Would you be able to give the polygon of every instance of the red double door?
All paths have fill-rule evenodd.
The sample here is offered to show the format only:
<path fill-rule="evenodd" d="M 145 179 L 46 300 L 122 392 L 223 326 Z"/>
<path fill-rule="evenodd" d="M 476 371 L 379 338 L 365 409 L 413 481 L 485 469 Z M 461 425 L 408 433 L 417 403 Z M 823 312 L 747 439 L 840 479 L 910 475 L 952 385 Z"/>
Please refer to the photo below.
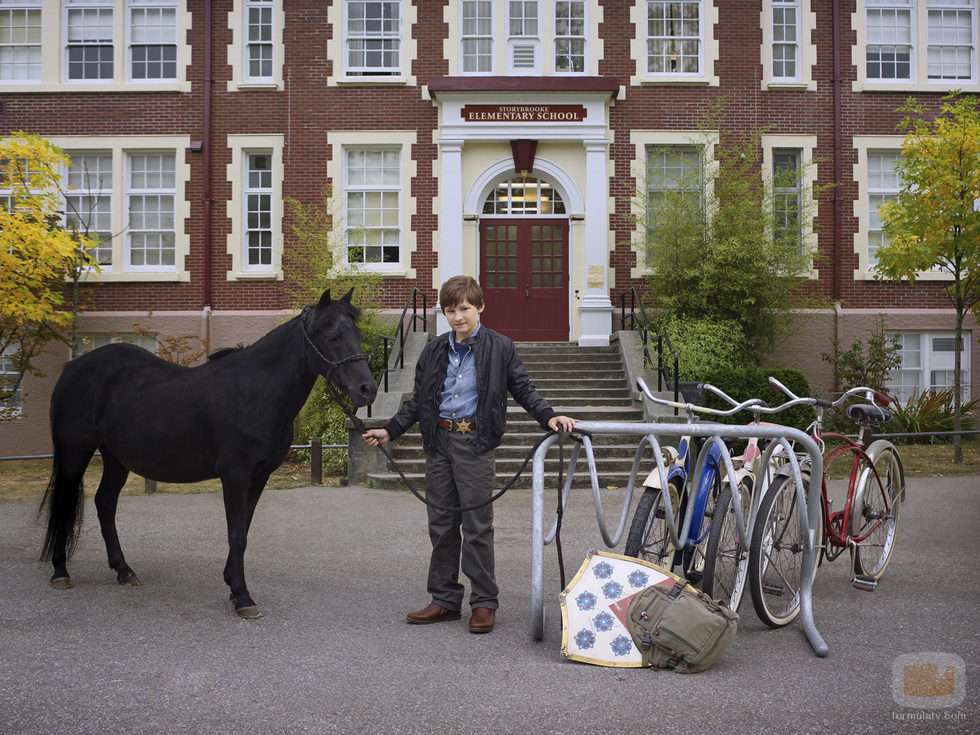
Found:
<path fill-rule="evenodd" d="M 483 220 L 480 225 L 481 249 L 480 281 L 484 291 L 486 306 L 481 318 L 483 323 L 516 341 L 567 341 L 569 337 L 568 290 L 568 220 L 536 218 L 532 219 Z"/>

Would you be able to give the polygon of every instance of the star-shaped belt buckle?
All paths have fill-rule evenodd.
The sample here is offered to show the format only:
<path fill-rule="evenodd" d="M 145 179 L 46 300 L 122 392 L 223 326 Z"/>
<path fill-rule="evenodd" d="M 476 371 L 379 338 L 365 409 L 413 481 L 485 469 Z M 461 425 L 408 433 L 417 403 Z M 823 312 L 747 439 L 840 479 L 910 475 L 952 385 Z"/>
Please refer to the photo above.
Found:
<path fill-rule="evenodd" d="M 462 434 L 468 433 L 471 429 L 471 426 L 469 422 L 465 420 L 462 420 L 457 423 L 456 431 Z"/>

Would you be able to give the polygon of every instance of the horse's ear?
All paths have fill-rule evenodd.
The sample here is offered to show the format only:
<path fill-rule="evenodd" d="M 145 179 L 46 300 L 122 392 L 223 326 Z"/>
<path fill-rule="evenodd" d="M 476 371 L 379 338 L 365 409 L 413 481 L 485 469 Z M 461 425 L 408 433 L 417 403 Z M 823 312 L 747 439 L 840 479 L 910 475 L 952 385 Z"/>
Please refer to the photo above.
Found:
<path fill-rule="evenodd" d="M 341 298 L 341 301 L 346 301 L 347 303 L 351 303 L 351 300 L 354 289 L 354 287 L 351 287 L 349 291 Z"/>
<path fill-rule="evenodd" d="M 323 293 L 317 305 L 317 309 L 322 309 L 327 307 L 331 303 L 330 290 L 328 289 L 323 292 Z"/>

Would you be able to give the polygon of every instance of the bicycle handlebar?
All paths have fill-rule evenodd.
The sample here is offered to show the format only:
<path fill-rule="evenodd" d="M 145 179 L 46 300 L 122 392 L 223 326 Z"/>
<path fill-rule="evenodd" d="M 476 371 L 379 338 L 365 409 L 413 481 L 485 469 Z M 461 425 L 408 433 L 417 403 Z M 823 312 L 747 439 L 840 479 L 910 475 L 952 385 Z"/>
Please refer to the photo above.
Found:
<path fill-rule="evenodd" d="M 852 388 L 843 393 L 837 400 L 833 401 L 809 397 L 805 398 L 797 396 L 787 387 L 774 377 L 770 376 L 769 381 L 773 388 L 786 394 L 791 400 L 783 406 L 794 404 L 804 404 L 811 405 L 821 408 L 829 408 L 841 405 L 851 396 L 863 394 L 872 402 L 876 399 L 884 406 L 888 406 L 891 402 L 885 395 L 874 389 L 866 387 L 858 387 Z"/>
<path fill-rule="evenodd" d="M 689 403 L 682 403 L 656 397 L 650 391 L 642 377 L 637 377 L 636 382 L 637 387 L 653 402 L 670 407 L 682 408 L 686 410 L 718 416 L 729 416 L 747 409 L 754 410 L 763 408 L 766 404 L 760 399 L 750 399 L 741 403 L 736 403 L 729 397 L 709 384 L 700 384 L 700 388 L 707 389 L 719 393 L 735 406 L 731 409 L 727 410 L 714 409 Z"/>

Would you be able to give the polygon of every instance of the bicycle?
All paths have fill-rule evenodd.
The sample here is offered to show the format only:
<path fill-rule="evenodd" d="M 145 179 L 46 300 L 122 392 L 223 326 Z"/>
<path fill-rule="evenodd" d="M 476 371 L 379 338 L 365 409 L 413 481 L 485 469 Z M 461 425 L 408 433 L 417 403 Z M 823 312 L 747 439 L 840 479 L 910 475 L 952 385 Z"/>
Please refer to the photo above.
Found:
<path fill-rule="evenodd" d="M 746 588 L 749 542 L 758 501 L 776 476 L 779 469 L 788 459 L 786 451 L 778 441 L 770 442 L 765 451 L 759 449 L 759 437 L 749 437 L 741 455 L 732 457 L 733 473 L 731 481 L 727 474 L 723 479 L 722 490 L 717 501 L 705 550 L 705 562 L 702 591 L 711 598 L 722 601 L 733 611 L 737 611 Z M 772 408 L 762 403 L 747 408 L 753 415 L 752 425 L 764 425 L 760 418 L 760 413 L 774 413 L 783 410 L 783 406 Z M 742 513 L 744 534 L 739 534 L 734 502 L 733 487 L 737 491 Z M 713 386 L 704 386 L 732 405 L 740 405 L 734 399 Z"/>
<path fill-rule="evenodd" d="M 888 563 L 893 550 L 905 489 L 904 470 L 899 453 L 892 443 L 882 439 L 874 440 L 872 426 L 884 424 L 891 418 L 886 397 L 876 391 L 862 387 L 850 389 L 835 401 L 799 397 L 771 376 L 770 383 L 791 398 L 785 405 L 812 405 L 816 411 L 816 419 L 808 430 L 824 454 L 824 473 L 815 539 L 823 556 L 832 561 L 846 549 L 851 553 L 851 582 L 858 590 L 874 590 Z M 761 502 L 751 536 L 748 561 L 748 579 L 754 608 L 760 619 L 771 628 L 783 627 L 799 614 L 803 556 L 808 530 L 800 517 L 809 489 L 809 459 L 806 455 L 801 462 L 800 488 L 791 474 L 780 474 L 774 479 Z M 822 431 L 824 410 L 841 405 L 856 395 L 865 395 L 869 403 L 848 405 L 846 414 L 860 426 L 857 442 L 842 434 Z M 843 510 L 832 512 L 832 502 L 828 495 L 826 477 L 831 465 L 846 454 L 853 458 Z M 826 451 L 825 439 L 842 442 Z"/>
<path fill-rule="evenodd" d="M 695 583 L 704 577 L 706 560 L 704 546 L 710 532 L 712 518 L 723 489 L 724 448 L 718 438 L 708 440 L 699 453 L 693 472 L 691 468 L 691 436 L 682 434 L 677 447 L 664 446 L 655 466 L 644 482 L 644 491 L 637 505 L 627 539 L 625 554 L 650 561 L 671 570 L 680 562 L 685 578 Z M 670 401 L 653 396 L 642 378 L 637 378 L 637 387 L 653 402 L 670 407 L 684 408 L 687 412 L 687 423 L 693 423 L 694 412 L 720 416 L 727 416 L 761 403 L 760 399 L 751 399 L 724 411 Z"/>

